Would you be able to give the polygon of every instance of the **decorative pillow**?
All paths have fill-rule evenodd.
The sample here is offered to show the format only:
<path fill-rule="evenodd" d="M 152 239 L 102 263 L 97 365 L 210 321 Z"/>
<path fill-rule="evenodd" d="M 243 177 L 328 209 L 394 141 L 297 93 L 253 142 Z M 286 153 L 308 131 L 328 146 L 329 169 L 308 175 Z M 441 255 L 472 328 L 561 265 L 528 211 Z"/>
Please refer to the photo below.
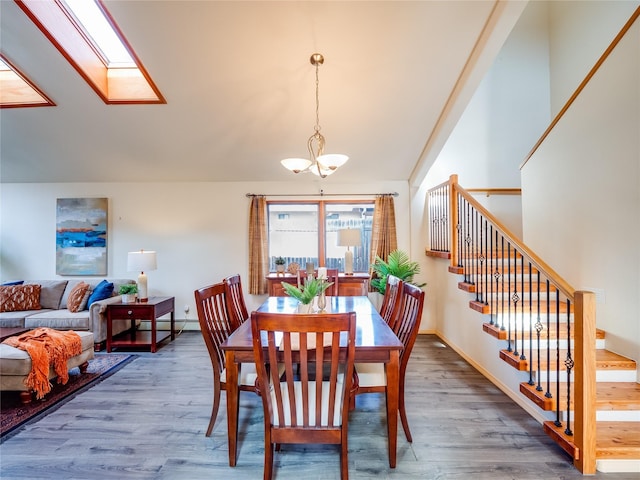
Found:
<path fill-rule="evenodd" d="M 20 281 L 12 281 L 3 283 L 2 286 L 8 286 L 21 285 L 25 282 L 22 280 L 18 280 Z"/>
<path fill-rule="evenodd" d="M 82 302 L 89 288 L 88 284 L 83 282 L 79 282 L 76 286 L 74 286 L 68 296 L 67 301 L 67 308 L 69 311 L 74 313 L 83 310 L 82 306 Z"/>
<path fill-rule="evenodd" d="M 85 293 L 78 308 L 80 309 L 78 311 L 88 310 L 88 301 L 90 297 L 93 292 L 93 286 L 89 284 L 89 287 Z"/>
<path fill-rule="evenodd" d="M 88 300 L 87 307 L 90 307 L 94 302 L 105 299 L 109 298 L 112 296 L 114 288 L 114 284 L 103 280 L 95 287 L 93 291 Z"/>
<path fill-rule="evenodd" d="M 30 281 L 26 284 L 36 284 L 41 286 L 40 298 L 39 302 L 42 309 L 53 309 L 55 310 L 65 308 L 65 304 L 61 302 L 65 290 L 69 280 L 40 280 L 38 281 Z"/>
<path fill-rule="evenodd" d="M 30 284 L 28 285 L 4 286 L 0 286 L 0 312 L 22 311 L 31 310 L 37 310 L 41 309 L 40 302 L 41 285 Z"/>

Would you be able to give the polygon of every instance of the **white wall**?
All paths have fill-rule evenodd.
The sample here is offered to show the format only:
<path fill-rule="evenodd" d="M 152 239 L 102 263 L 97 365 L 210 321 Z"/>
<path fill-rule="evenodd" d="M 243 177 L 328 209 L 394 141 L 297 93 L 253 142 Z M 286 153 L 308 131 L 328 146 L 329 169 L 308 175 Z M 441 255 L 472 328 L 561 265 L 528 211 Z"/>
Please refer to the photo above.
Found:
<path fill-rule="evenodd" d="M 142 248 L 158 251 L 158 269 L 148 273 L 150 295 L 168 295 L 176 297 L 176 319 L 184 318 L 183 306 L 190 305 L 189 324 L 197 322 L 193 293 L 195 289 L 216 282 L 229 275 L 239 273 L 246 279 L 248 274 L 248 219 L 250 200 L 245 194 L 319 193 L 318 183 L 111 183 L 89 184 L 2 184 L 0 188 L 0 280 L 17 279 L 59 279 L 55 272 L 56 199 L 71 197 L 109 197 L 108 277 L 137 278 L 137 272 L 126 272 L 127 252 Z M 342 184 L 324 188 L 325 193 L 371 193 L 398 192 L 395 202 L 399 249 L 411 251 L 408 182 L 383 182 L 379 184 L 354 185 Z M 247 295 L 248 280 L 244 280 L 245 299 L 250 309 L 259 305 L 264 297 Z M 324 197 L 338 200 L 346 197 Z"/>
<path fill-rule="evenodd" d="M 551 107 L 554 116 L 559 112 L 620 30 L 622 26 L 640 4 L 637 0 L 592 0 L 579 2 L 569 1 L 547 1 L 549 8 L 549 35 L 551 47 L 549 59 L 550 63 Z"/>
<path fill-rule="evenodd" d="M 575 288 L 595 291 L 597 295 L 597 327 L 606 331 L 606 348 L 640 361 L 640 255 L 637 248 L 640 235 L 640 91 L 640 21 L 637 22 L 613 52 L 522 170 L 524 196 L 525 240 L 539 253 Z M 537 195 L 543 189 L 546 195 Z"/>
<path fill-rule="evenodd" d="M 429 228 L 426 207 L 426 194 L 428 189 L 445 181 L 453 174 L 457 174 L 460 185 L 465 188 L 520 188 L 520 164 L 548 123 L 550 115 L 549 110 L 547 22 L 547 8 L 545 3 L 531 2 L 525 9 L 490 70 L 483 80 L 420 188 L 412 193 L 412 237 L 420 239 L 421 252 L 414 252 L 414 256 L 420 253 L 425 277 L 427 298 L 421 331 L 441 331 L 444 324 L 453 321 L 445 315 L 446 297 L 440 289 L 442 283 L 438 280 L 444 261 L 424 257 L 424 248 L 429 245 Z M 522 235 L 521 198 L 514 196 L 481 198 L 478 194 L 478 199 L 516 235 Z M 459 340 L 454 336 L 449 339 L 455 342 Z M 462 300 L 458 291 L 457 300 Z"/>

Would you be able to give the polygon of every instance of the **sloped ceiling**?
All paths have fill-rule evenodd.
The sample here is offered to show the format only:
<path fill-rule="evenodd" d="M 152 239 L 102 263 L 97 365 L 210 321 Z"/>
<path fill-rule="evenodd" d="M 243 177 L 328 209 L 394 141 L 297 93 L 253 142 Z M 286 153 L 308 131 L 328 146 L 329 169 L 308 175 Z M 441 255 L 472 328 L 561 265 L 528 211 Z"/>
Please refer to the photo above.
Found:
<path fill-rule="evenodd" d="M 105 4 L 166 99 L 167 105 L 106 105 L 12 0 L 1 0 L 1 51 L 57 104 L 53 107 L 1 109 L 0 114 L 0 176 L 2 182 L 319 181 L 311 174 L 294 175 L 279 165 L 280 158 L 307 155 L 306 143 L 315 123 L 315 71 L 308 59 L 313 52 L 323 53 L 326 61 L 320 69 L 320 123 L 327 142 L 325 152 L 347 153 L 351 160 L 325 182 L 361 182 L 385 180 L 408 180 L 428 155 L 428 143 L 438 125 L 448 115 L 457 88 L 473 66 L 472 57 L 490 34 L 497 1 L 341 1 L 293 2 L 109 0 Z"/>

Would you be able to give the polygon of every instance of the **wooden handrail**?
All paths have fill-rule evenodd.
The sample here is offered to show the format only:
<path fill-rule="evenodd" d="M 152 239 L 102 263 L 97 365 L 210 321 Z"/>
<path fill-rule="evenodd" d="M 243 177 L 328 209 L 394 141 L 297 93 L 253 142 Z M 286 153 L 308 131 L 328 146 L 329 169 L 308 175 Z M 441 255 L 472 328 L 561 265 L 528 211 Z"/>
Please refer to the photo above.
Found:
<path fill-rule="evenodd" d="M 485 193 L 487 197 L 494 195 L 521 195 L 521 188 L 467 188 L 466 191 L 470 193 Z"/>
<path fill-rule="evenodd" d="M 527 256 L 529 261 L 541 272 L 548 278 L 553 280 L 553 282 L 558 288 L 564 294 L 573 301 L 575 290 L 558 274 L 529 248 L 501 222 L 485 208 L 470 194 L 456 183 L 453 184 L 454 192 L 451 196 L 455 198 L 455 193 L 459 193 L 463 197 L 477 210 L 484 216 L 491 221 L 504 237 L 510 241 L 512 245 L 516 246 L 519 251 Z M 452 264 L 455 260 L 452 255 Z"/>

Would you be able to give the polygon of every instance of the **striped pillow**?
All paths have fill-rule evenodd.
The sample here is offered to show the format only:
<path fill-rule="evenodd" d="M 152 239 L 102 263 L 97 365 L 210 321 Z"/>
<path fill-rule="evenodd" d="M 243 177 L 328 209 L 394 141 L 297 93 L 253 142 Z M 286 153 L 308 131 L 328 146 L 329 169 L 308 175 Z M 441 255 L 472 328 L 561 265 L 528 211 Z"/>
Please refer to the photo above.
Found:
<path fill-rule="evenodd" d="M 82 310 L 85 308 L 88 298 L 87 292 L 89 291 L 90 285 L 82 281 L 75 285 L 72 289 L 68 296 L 67 301 L 67 308 L 69 311 L 74 313 Z"/>

